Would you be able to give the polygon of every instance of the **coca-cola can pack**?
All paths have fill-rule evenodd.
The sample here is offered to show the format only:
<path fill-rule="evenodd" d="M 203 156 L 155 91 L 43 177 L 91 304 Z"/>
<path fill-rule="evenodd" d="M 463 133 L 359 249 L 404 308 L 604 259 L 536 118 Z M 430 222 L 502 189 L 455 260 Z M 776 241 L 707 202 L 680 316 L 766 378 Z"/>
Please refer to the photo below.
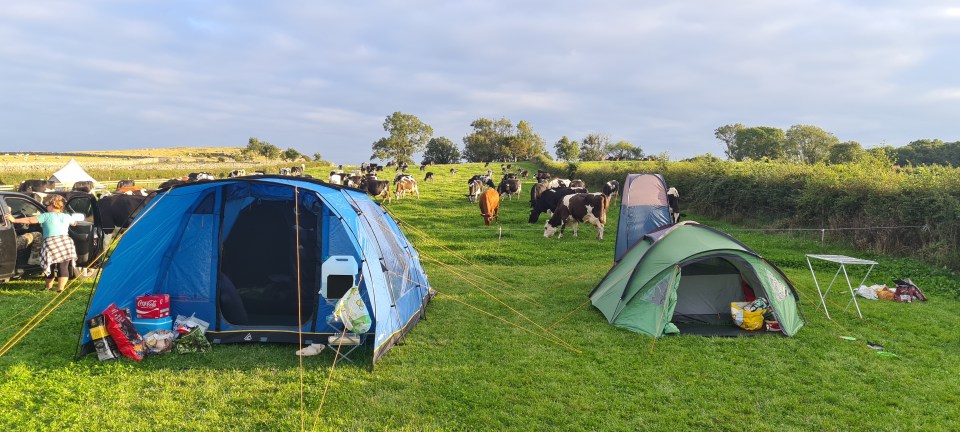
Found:
<path fill-rule="evenodd" d="M 136 297 L 136 318 L 162 318 L 170 316 L 170 305 L 169 294 L 156 294 L 154 295 L 146 295 Z"/>

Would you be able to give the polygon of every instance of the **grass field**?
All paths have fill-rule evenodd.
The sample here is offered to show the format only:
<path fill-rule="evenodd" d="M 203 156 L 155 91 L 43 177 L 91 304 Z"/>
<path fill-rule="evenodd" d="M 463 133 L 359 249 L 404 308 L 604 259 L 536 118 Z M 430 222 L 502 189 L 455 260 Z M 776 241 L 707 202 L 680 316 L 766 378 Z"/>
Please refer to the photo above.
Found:
<path fill-rule="evenodd" d="M 960 430 L 960 345 L 956 325 L 960 304 L 951 294 L 960 282 L 952 273 L 906 259 L 866 254 L 838 244 L 821 244 L 818 237 L 772 235 L 718 222 L 688 217 L 729 232 L 780 267 L 798 288 L 806 324 L 795 337 L 712 338 L 681 336 L 654 339 L 608 325 L 602 315 L 587 302 L 587 294 L 612 265 L 618 207 L 611 208 L 605 240 L 596 241 L 594 228 L 581 226 L 580 238 L 543 239 L 542 224 L 527 224 L 529 181 L 524 183 L 523 199 L 503 202 L 500 226 L 484 226 L 477 207 L 465 199 L 467 177 L 485 171 L 480 164 L 463 164 L 452 177 L 447 166 L 433 166 L 437 181 L 420 184 L 421 198 L 397 200 L 387 206 L 421 254 L 433 288 L 440 292 L 427 309 L 427 317 L 370 372 L 368 364 L 335 364 L 331 350 L 299 362 L 291 345 L 220 345 L 208 354 L 155 356 L 138 363 L 127 360 L 101 363 L 93 356 L 73 360 L 84 308 L 92 287 L 84 283 L 54 312 L 0 360 L 0 429 L 5 430 L 491 430 L 765 430 L 788 431 L 837 430 Z M 908 304 L 862 300 L 863 320 L 852 310 L 842 311 L 850 297 L 835 288 L 828 298 L 832 321 L 816 310 L 817 296 L 804 253 L 848 254 L 879 261 L 867 283 L 890 283 L 894 278 L 911 277 L 931 301 Z M 8 341 L 26 320 L 55 296 L 42 290 L 42 280 L 28 280 L 0 285 L 0 340 Z M 898 357 L 882 357 L 866 346 L 865 341 L 879 342 Z M 852 343 L 838 336 L 856 337 Z"/>

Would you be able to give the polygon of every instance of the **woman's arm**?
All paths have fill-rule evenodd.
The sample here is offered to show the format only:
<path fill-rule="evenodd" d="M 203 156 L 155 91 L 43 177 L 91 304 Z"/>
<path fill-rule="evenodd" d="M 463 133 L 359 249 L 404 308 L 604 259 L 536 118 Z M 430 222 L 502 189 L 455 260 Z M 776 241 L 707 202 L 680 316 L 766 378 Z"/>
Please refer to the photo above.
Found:
<path fill-rule="evenodd" d="M 10 222 L 15 223 L 24 223 L 33 224 L 40 223 L 36 217 L 30 217 L 16 218 L 12 215 L 9 214 L 5 216 Z"/>

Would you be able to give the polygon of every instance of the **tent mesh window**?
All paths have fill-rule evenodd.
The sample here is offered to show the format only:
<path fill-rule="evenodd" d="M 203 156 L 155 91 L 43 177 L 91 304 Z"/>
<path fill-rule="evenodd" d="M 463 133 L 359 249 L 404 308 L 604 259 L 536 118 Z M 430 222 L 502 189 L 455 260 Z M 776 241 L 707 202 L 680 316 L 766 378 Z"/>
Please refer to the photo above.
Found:
<path fill-rule="evenodd" d="M 235 287 L 246 315 L 246 325 L 273 325 L 296 326 L 298 317 L 297 252 L 297 233 L 299 230 L 300 286 L 299 315 L 305 324 L 312 320 L 313 306 L 317 301 L 318 256 L 317 251 L 321 250 L 320 221 L 316 209 L 308 209 L 302 205 L 298 205 L 299 221 L 291 200 L 255 200 L 241 210 L 234 225 L 223 242 L 221 265 L 221 273 L 229 279 Z"/>

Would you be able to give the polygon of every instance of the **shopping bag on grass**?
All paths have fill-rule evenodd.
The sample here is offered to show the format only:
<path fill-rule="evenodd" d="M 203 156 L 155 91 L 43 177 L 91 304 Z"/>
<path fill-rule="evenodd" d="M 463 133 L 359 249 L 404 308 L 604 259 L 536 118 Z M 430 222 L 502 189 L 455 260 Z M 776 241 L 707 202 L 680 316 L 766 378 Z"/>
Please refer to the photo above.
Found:
<path fill-rule="evenodd" d="M 746 330 L 752 331 L 761 329 L 764 325 L 764 320 L 763 316 L 767 309 L 761 309 L 753 311 L 750 311 L 745 307 L 750 303 L 746 302 L 731 302 L 731 314 L 736 325 Z"/>

